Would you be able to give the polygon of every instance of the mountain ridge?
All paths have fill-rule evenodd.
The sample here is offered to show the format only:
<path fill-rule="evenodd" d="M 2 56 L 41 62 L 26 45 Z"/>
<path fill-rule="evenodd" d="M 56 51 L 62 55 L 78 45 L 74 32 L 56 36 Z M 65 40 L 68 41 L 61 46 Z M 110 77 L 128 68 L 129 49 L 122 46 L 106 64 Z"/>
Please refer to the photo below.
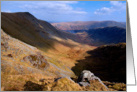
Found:
<path fill-rule="evenodd" d="M 75 30 L 87 30 L 95 28 L 104 27 L 111 27 L 116 26 L 126 28 L 126 23 L 124 22 L 108 21 L 75 21 L 73 22 L 65 22 L 55 23 L 51 23 L 53 26 L 60 30 L 68 31 Z"/>
<path fill-rule="evenodd" d="M 36 19 L 34 16 L 27 12 L 23 13 L 22 12 L 16 13 L 3 13 L 2 11 L 1 15 L 2 23 L 2 29 L 7 33 L 14 37 L 19 39 L 27 43 L 37 47 L 41 49 L 42 48 L 46 50 L 48 49 L 46 48 L 50 48 L 55 50 L 54 45 L 54 43 L 58 43 L 57 42 L 62 44 L 63 42 L 63 40 L 65 40 L 69 38 L 71 38 L 71 40 L 74 36 L 74 40 L 76 38 L 74 34 L 68 33 L 61 31 L 60 31 L 55 28 L 49 23 L 48 22 Z"/>

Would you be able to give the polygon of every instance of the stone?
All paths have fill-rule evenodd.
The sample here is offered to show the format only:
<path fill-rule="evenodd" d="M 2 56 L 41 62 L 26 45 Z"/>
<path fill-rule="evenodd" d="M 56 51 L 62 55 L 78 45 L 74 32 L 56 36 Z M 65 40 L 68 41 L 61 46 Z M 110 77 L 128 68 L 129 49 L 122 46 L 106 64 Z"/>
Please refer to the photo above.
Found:
<path fill-rule="evenodd" d="M 78 84 L 81 86 L 88 87 L 86 86 L 90 86 L 90 83 L 86 82 L 79 82 Z"/>
<path fill-rule="evenodd" d="M 106 85 L 102 82 L 100 78 L 96 77 L 93 73 L 88 70 L 83 70 L 78 78 L 78 81 L 77 81 L 80 86 L 90 86 L 92 83 L 92 81 L 96 80 L 107 89 L 108 89 Z"/>
<path fill-rule="evenodd" d="M 94 78 L 94 74 L 87 70 L 83 70 L 78 78 L 78 81 L 76 82 L 83 82 L 91 80 Z"/>

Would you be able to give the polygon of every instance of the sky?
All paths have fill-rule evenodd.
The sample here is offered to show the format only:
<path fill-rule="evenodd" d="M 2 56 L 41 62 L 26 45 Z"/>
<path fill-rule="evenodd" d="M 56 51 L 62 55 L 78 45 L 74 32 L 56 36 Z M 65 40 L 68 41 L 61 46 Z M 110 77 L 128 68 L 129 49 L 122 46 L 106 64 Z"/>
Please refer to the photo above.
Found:
<path fill-rule="evenodd" d="M 106 21 L 108 20 L 122 22 L 126 22 L 126 1 L 1 1 L 1 11 L 4 12 L 28 12 L 35 16 L 36 18 L 50 22 L 63 22 L 80 21 Z"/>

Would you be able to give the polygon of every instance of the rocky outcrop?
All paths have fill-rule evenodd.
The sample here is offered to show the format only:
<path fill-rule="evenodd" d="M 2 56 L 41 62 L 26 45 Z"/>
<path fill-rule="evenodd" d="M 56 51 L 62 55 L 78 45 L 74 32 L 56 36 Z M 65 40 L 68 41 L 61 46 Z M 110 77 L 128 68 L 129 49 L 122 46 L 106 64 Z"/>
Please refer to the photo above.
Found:
<path fill-rule="evenodd" d="M 92 79 L 93 80 L 82 81 L 84 82 L 79 82 L 77 83 L 73 81 L 73 80 L 66 77 L 58 77 L 60 78 L 56 78 L 54 82 L 47 84 L 44 86 L 43 91 L 108 91 L 108 88 L 103 84 L 99 78 L 94 78 L 94 80 Z"/>
<path fill-rule="evenodd" d="M 86 86 L 84 87 L 89 86 L 90 88 L 90 84 L 94 84 L 92 82 L 96 80 L 96 81 L 100 83 L 100 85 L 104 86 L 104 88 L 108 90 L 107 86 L 102 82 L 100 78 L 96 77 L 94 74 L 87 70 L 83 70 L 80 75 L 78 79 L 78 84 L 81 86 Z"/>
<path fill-rule="evenodd" d="M 24 62 L 30 62 L 32 66 L 33 66 L 39 69 L 46 70 L 49 66 L 49 64 L 44 56 L 40 54 L 34 54 L 27 56 L 23 58 L 22 62 L 26 61 Z"/>

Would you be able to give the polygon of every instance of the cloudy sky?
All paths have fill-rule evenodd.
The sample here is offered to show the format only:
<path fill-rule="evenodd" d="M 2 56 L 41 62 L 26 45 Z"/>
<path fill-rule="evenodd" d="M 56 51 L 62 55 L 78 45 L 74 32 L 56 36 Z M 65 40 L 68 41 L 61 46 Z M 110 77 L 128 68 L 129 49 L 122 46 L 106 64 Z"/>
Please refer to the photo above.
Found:
<path fill-rule="evenodd" d="M 110 20 L 122 22 L 126 22 L 126 1 L 1 1 L 1 11 L 4 12 L 29 12 L 39 19 L 45 20 L 49 22 L 60 22 L 77 21 L 99 21 Z"/>

